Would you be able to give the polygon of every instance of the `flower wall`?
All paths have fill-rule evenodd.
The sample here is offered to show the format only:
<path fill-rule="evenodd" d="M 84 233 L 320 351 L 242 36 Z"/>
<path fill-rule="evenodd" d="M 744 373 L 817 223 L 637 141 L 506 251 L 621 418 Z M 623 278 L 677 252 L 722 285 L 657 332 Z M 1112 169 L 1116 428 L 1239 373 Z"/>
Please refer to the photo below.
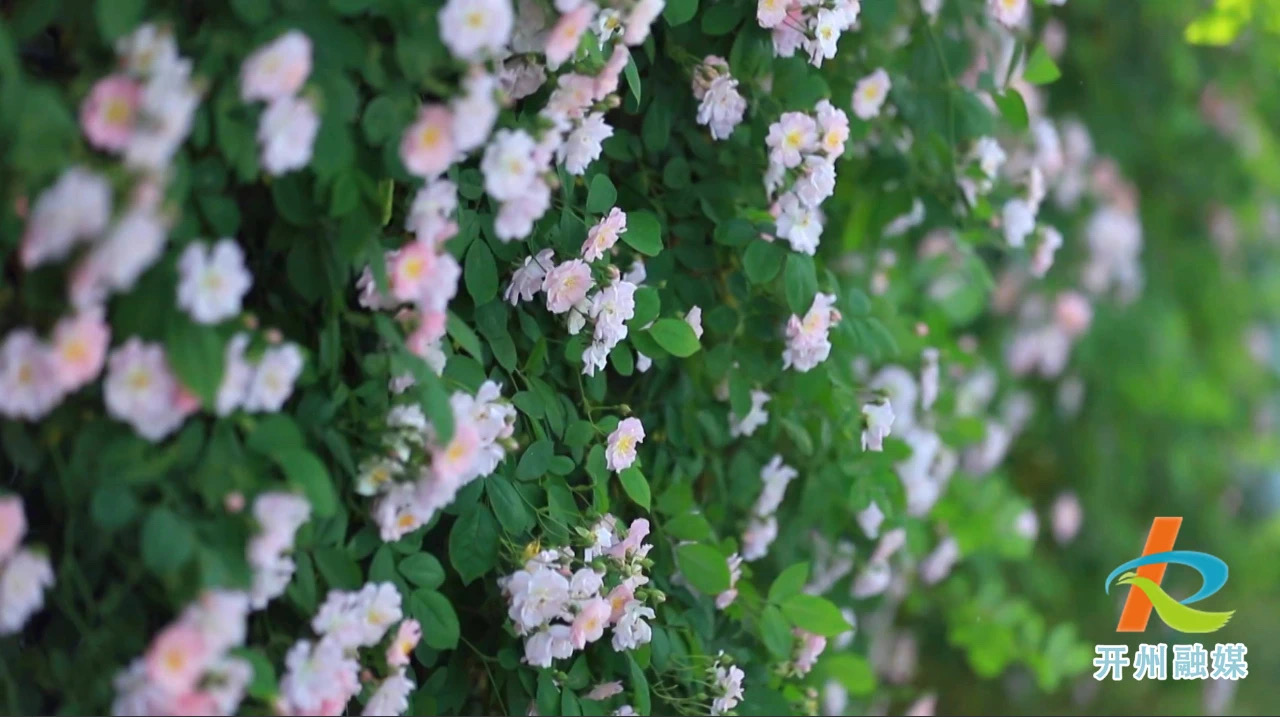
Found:
<path fill-rule="evenodd" d="M 1037 541 L 1069 545 L 1080 531 L 1082 504 L 1064 481 L 1039 511 L 1004 468 L 1010 449 L 1046 411 L 1075 416 L 1091 386 L 1072 366 L 1098 310 L 1121 312 L 1144 293 L 1142 194 L 1080 118 L 1055 113 L 1044 88 L 1060 77 L 1062 1 L 504 0 L 237 0 L 224 4 L 66 1 L 5 3 L 0 13 L 0 447 L 0 702 L 8 712 L 367 714 L 734 714 L 933 710 L 936 688 L 916 673 L 922 611 L 946 623 L 947 641 L 982 678 L 1029 669 L 1038 690 L 1053 691 L 1086 669 L 1090 650 L 1068 617 L 1007 594 L 1000 570 L 1026 562 Z"/>

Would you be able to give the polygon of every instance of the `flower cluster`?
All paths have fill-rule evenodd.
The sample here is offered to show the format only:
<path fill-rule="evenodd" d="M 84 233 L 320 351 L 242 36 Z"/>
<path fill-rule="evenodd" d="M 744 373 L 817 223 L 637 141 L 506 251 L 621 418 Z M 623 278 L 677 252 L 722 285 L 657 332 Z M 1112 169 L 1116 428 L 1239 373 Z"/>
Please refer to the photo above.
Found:
<path fill-rule="evenodd" d="M 692 87 L 694 97 L 700 102 L 696 117 L 698 124 L 708 126 L 713 140 L 723 140 L 729 137 L 736 126 L 742 122 L 746 107 L 746 101 L 738 91 L 739 82 L 731 75 L 728 63 L 725 59 L 717 56 L 707 56 L 694 70 Z"/>
<path fill-rule="evenodd" d="M 883 451 L 883 439 L 889 435 L 894 419 L 894 414 L 889 400 L 882 399 L 871 403 L 864 404 L 861 413 L 866 422 L 861 436 L 862 450 Z"/>
<path fill-rule="evenodd" d="M 827 646 L 827 641 L 825 637 L 811 633 L 796 627 L 793 631 L 793 636 L 797 642 L 791 661 L 783 666 L 784 673 L 797 677 L 803 677 L 811 671 L 817 660 Z"/>
<path fill-rule="evenodd" d="M 570 546 L 540 551 L 529 558 L 521 569 L 498 580 L 509 605 L 508 616 L 517 634 L 524 638 L 525 663 L 538 667 L 550 667 L 554 659 L 566 659 L 602 637 L 606 628 L 612 629 L 611 646 L 617 652 L 633 650 L 650 642 L 653 633 L 648 622 L 656 616 L 649 602 L 661 603 L 665 598 L 661 592 L 646 586 L 650 580 L 645 573 L 651 545 L 644 542 L 649 532 L 649 521 L 639 518 L 623 529 L 615 517 L 607 514 L 590 529 L 579 529 L 584 545 L 580 560 Z"/>
<path fill-rule="evenodd" d="M 276 709 L 282 715 L 342 714 L 347 704 L 361 689 L 361 650 L 378 646 L 399 622 L 399 627 L 385 648 L 374 653 L 383 655 L 388 674 L 379 682 L 364 709 L 363 715 L 400 715 L 408 709 L 408 696 L 415 686 L 407 671 L 408 657 L 421 635 L 421 626 L 414 620 L 402 620 L 401 596 L 393 583 L 366 583 L 359 591 L 331 590 L 310 624 L 318 640 L 299 639 L 287 652 Z"/>
<path fill-rule="evenodd" d="M 740 418 L 731 411 L 729 415 L 730 431 L 731 437 L 751 436 L 756 430 L 767 423 L 769 415 L 764 406 L 771 400 L 771 395 L 762 390 L 752 389 L 750 393 L 751 406 L 746 415 Z"/>
<path fill-rule="evenodd" d="M 206 714 L 213 715 L 230 715 L 236 713 L 254 670 L 248 661 L 230 654 L 231 649 L 244 644 L 249 606 L 247 596 L 242 592 L 214 590 L 206 592 L 186 607 L 180 616 L 154 637 L 146 651 L 115 678 L 116 697 L 111 712 L 116 715 Z"/>
<path fill-rule="evenodd" d="M 769 150 L 769 164 L 763 181 L 772 203 L 770 210 L 775 218 L 778 237 L 787 240 L 793 250 L 810 255 L 816 254 L 825 222 L 820 206 L 834 191 L 836 177 L 835 160 L 843 154 L 849 133 L 849 122 L 846 114 L 827 100 L 820 100 L 812 114 L 801 112 L 786 112 L 769 127 L 766 143 Z"/>
<path fill-rule="evenodd" d="M 269 492 L 260 495 L 255 499 L 252 512 L 259 530 L 249 542 L 247 549 L 247 558 L 253 574 L 249 597 L 250 607 L 256 610 L 265 608 L 268 602 L 282 594 L 294 575 L 296 564 L 290 555 L 298 529 L 309 520 L 312 508 L 306 499 L 296 494 L 284 492 Z"/>
<path fill-rule="evenodd" d="M 712 703 L 710 711 L 710 715 L 724 715 L 730 713 L 741 701 L 743 697 L 743 689 L 742 684 L 745 674 L 742 669 L 732 663 L 725 654 L 721 651 L 708 669 L 708 675 L 711 680 L 711 689 Z"/>
<path fill-rule="evenodd" d="M 21 546 L 27 526 L 23 501 L 17 496 L 0 497 L 0 637 L 20 631 L 29 618 L 43 607 L 45 590 L 54 584 L 54 575 L 48 556 L 32 548 Z"/>
<path fill-rule="evenodd" d="M 643 442 L 645 435 L 643 426 L 640 420 L 634 417 L 621 420 L 615 430 L 610 433 L 605 453 L 606 461 L 606 467 L 611 471 L 620 472 L 630 467 L 635 462 L 637 455 L 637 445 Z"/>
<path fill-rule="evenodd" d="M 270 175 L 280 175 L 305 167 L 312 157 L 313 146 L 319 127 L 319 118 L 312 99 L 298 94 L 312 71 L 311 40 L 299 30 L 290 30 L 248 56 L 241 67 L 241 96 L 244 101 L 265 101 L 267 106 L 260 119 L 257 136 L 261 151 L 261 164 Z"/>
<path fill-rule="evenodd" d="M 841 316 L 840 312 L 834 308 L 835 298 L 832 294 L 818 293 L 815 297 L 813 303 L 803 319 L 793 313 L 786 326 L 786 347 L 783 352 L 783 369 L 793 368 L 802 373 L 812 369 L 827 359 L 831 350 L 829 335 L 830 328 L 840 322 Z"/>
<path fill-rule="evenodd" d="M 609 281 L 598 290 L 591 263 L 611 254 L 620 237 L 627 231 L 627 215 L 615 206 L 607 215 L 589 229 L 581 251 L 582 257 L 555 263 L 553 249 L 544 249 L 534 256 L 527 257 L 513 275 L 503 297 L 513 305 L 532 300 L 540 292 L 544 293 L 546 307 L 551 313 L 566 315 L 567 331 L 576 336 L 591 322 L 591 341 L 582 354 L 583 374 L 591 376 L 607 367 L 609 354 L 628 334 L 627 322 L 634 316 L 636 285 L 644 280 L 644 265 L 637 260 L 631 271 L 624 274 L 611 264 L 604 269 Z M 640 370 L 644 370 L 648 359 L 642 355 Z"/>
<path fill-rule="evenodd" d="M 783 499 L 788 484 L 798 476 L 798 472 L 793 468 L 783 463 L 781 455 L 776 455 L 762 468 L 760 476 L 763 485 L 752 511 L 748 526 L 742 537 L 741 559 L 750 562 L 766 556 L 769 547 L 777 536 L 778 527 L 775 514 Z"/>
<path fill-rule="evenodd" d="M 473 396 L 463 391 L 455 392 L 450 399 L 454 433 L 444 440 L 416 403 L 395 406 L 387 417 L 380 453 L 365 460 L 360 467 L 356 491 L 362 495 L 377 497 L 372 511 L 384 541 L 393 541 L 429 522 L 438 511 L 449 505 L 462 487 L 477 479 L 491 474 L 511 448 L 516 413 L 513 406 L 502 398 L 500 384 L 487 380 Z"/>
<path fill-rule="evenodd" d="M 860 0 L 758 0 L 757 19 L 760 26 L 772 30 L 772 40 L 775 55 L 781 57 L 793 57 L 797 49 L 803 49 L 813 66 L 820 67 L 824 60 L 834 58 L 841 35 L 856 24 L 860 10 Z"/>

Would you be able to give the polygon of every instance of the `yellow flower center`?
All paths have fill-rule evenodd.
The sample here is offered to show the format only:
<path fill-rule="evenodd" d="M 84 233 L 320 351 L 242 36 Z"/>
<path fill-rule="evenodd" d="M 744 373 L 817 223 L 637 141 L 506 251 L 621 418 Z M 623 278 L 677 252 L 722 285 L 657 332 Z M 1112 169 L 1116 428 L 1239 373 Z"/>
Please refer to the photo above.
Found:
<path fill-rule="evenodd" d="M 443 137 L 443 132 L 441 128 L 435 125 L 427 125 L 421 132 L 419 136 L 419 145 L 425 149 L 433 149 L 439 145 Z"/>
<path fill-rule="evenodd" d="M 182 671 L 186 664 L 186 658 L 183 652 L 179 650 L 169 650 L 165 656 L 163 662 L 168 669 L 174 672 Z"/>
<path fill-rule="evenodd" d="M 467 13 L 465 17 L 465 23 L 470 29 L 479 30 L 484 26 L 484 13 L 478 10 L 474 10 L 474 11 Z"/>
<path fill-rule="evenodd" d="M 792 130 L 786 134 L 785 141 L 788 146 L 797 147 L 801 144 L 801 132 L 798 130 Z"/>
<path fill-rule="evenodd" d="M 415 255 L 406 260 L 403 267 L 403 273 L 406 279 L 415 280 L 420 279 L 425 272 L 425 260 L 420 256 Z"/>
<path fill-rule="evenodd" d="M 61 352 L 63 358 L 66 362 L 74 364 L 83 362 L 87 360 L 89 352 L 86 342 L 82 339 L 77 338 L 69 341 L 63 345 Z"/>
<path fill-rule="evenodd" d="M 28 384 L 33 382 L 34 376 L 34 371 L 32 367 L 29 363 L 23 363 L 18 370 L 18 382 L 22 384 Z"/>
<path fill-rule="evenodd" d="M 151 376 L 145 371 L 139 370 L 131 373 L 127 382 L 130 388 L 136 391 L 141 391 L 147 389 L 151 384 Z"/>
<path fill-rule="evenodd" d="M 122 125 L 127 124 L 132 113 L 129 104 L 125 101 L 119 98 L 115 98 L 108 101 L 104 112 L 104 116 L 108 124 L 115 125 Z"/>
<path fill-rule="evenodd" d="M 630 436 L 621 436 L 617 443 L 617 450 L 621 453 L 626 453 L 631 451 L 634 445 L 634 439 Z"/>
<path fill-rule="evenodd" d="M 414 516 L 410 513 L 402 513 L 397 520 L 399 527 L 407 529 L 411 527 L 415 522 Z"/>
<path fill-rule="evenodd" d="M 455 440 L 450 445 L 446 452 L 449 459 L 453 461 L 461 460 L 464 456 L 466 452 L 466 446 L 460 441 Z"/>

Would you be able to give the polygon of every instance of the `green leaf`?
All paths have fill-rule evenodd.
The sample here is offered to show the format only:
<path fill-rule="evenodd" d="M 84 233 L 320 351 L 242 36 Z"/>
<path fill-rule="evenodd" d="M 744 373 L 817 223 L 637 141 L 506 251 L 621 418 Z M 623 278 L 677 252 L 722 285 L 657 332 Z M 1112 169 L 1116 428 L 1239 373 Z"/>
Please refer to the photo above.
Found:
<path fill-rule="evenodd" d="M 413 554 L 403 559 L 398 566 L 399 571 L 405 578 L 418 587 L 432 589 L 439 587 L 444 582 L 445 576 L 443 567 L 435 556 L 429 553 L 422 552 Z"/>
<path fill-rule="evenodd" d="M 701 23 L 702 32 L 714 36 L 729 34 L 737 26 L 742 17 L 742 5 L 732 2 L 723 1 L 713 5 L 703 13 Z"/>
<path fill-rule="evenodd" d="M 639 105 L 641 97 L 641 81 L 638 73 L 638 69 L 633 55 L 629 55 L 627 64 L 624 69 L 624 76 L 636 104 Z"/>
<path fill-rule="evenodd" d="M 633 317 L 628 322 L 628 326 L 637 328 L 645 326 L 657 318 L 660 310 L 660 299 L 657 289 L 647 286 L 642 286 L 637 289 L 634 295 L 635 306 Z"/>
<path fill-rule="evenodd" d="M 449 336 L 458 343 L 461 348 L 478 360 L 482 360 L 483 356 L 479 338 L 466 322 L 459 318 L 453 311 L 448 311 L 446 323 L 446 330 Z"/>
<path fill-rule="evenodd" d="M 560 705 L 559 692 L 554 680 L 552 670 L 542 670 L 538 675 L 536 691 L 536 701 L 539 714 L 548 715 L 553 715 L 558 713 Z"/>
<path fill-rule="evenodd" d="M 496 518 L 506 532 L 513 535 L 522 533 L 530 528 L 534 521 L 534 517 L 516 489 L 503 475 L 494 474 L 484 480 L 485 490 Z"/>
<path fill-rule="evenodd" d="M 423 640 L 429 647 L 439 650 L 448 650 L 456 648 L 460 635 L 459 621 L 453 606 L 444 595 L 432 589 L 423 588 L 414 591 L 409 598 L 408 612 L 421 623 Z"/>
<path fill-rule="evenodd" d="M 368 578 L 370 582 L 379 582 L 392 581 L 396 579 L 395 561 L 395 552 L 391 545 L 383 543 L 376 551 L 369 567 Z"/>
<path fill-rule="evenodd" d="M 851 695 L 859 697 L 869 695 L 876 689 L 876 677 L 866 658 L 861 655 L 850 652 L 841 653 L 828 655 L 821 660 L 822 671 L 829 677 L 840 683 Z"/>
<path fill-rule="evenodd" d="M 247 694 L 259 700 L 266 700 L 277 693 L 277 680 L 274 667 L 269 658 L 258 648 L 237 647 L 230 651 L 233 655 L 247 661 L 252 669 L 252 677 L 246 689 Z"/>
<path fill-rule="evenodd" d="M 97 0 L 94 7 L 94 11 L 100 31 L 103 37 L 109 44 L 118 38 L 133 30 L 141 21 L 144 8 L 144 0 Z"/>
<path fill-rule="evenodd" d="M 554 444 L 549 440 L 544 439 L 535 442 L 527 447 L 516 468 L 516 476 L 517 480 L 527 481 L 539 478 L 547 472 L 551 458 L 554 454 Z"/>
<path fill-rule="evenodd" d="M 246 447 L 264 456 L 270 456 L 280 449 L 305 447 L 305 440 L 301 431 L 292 417 L 283 413 L 273 413 L 264 416 L 257 420 L 246 440 Z"/>
<path fill-rule="evenodd" d="M 465 262 L 464 278 L 468 292 L 473 298 L 477 306 L 485 304 L 497 295 L 498 279 L 497 270 L 492 252 L 484 241 L 477 239 L 471 243 L 466 255 Z"/>
<path fill-rule="evenodd" d="M 817 292 L 817 283 L 813 258 L 807 255 L 796 253 L 790 253 L 787 258 L 784 276 L 785 292 L 788 305 L 793 313 L 803 315 L 810 307 Z"/>
<path fill-rule="evenodd" d="M 131 491 L 125 487 L 119 486 L 103 485 L 95 490 L 90 507 L 90 514 L 95 524 L 101 528 L 108 531 L 114 530 L 130 522 L 136 515 L 138 511 L 138 503 Z"/>
<path fill-rule="evenodd" d="M 205 407 L 212 407 L 215 402 L 223 371 L 224 357 L 224 344 L 216 331 L 209 327 L 197 326 L 182 316 L 171 322 L 165 343 L 166 357 L 172 369 L 184 386 L 199 398 Z"/>
<path fill-rule="evenodd" d="M 769 652 L 779 659 L 785 659 L 790 657 L 794 640 L 791 628 L 778 607 L 774 605 L 766 605 L 762 612 L 759 626 L 761 638 Z"/>
<path fill-rule="evenodd" d="M 332 515 L 337 508 L 337 499 L 332 480 L 323 463 L 311 452 L 302 448 L 287 448 L 276 452 L 273 457 L 291 483 L 302 489 L 311 505 L 315 516 L 326 517 Z"/>
<path fill-rule="evenodd" d="M 455 523 L 450 533 L 448 546 L 450 561 L 464 583 L 469 584 L 477 578 L 489 571 L 496 564 L 499 542 L 499 532 L 497 523 L 489 509 L 483 505 L 477 505 L 474 509 L 459 518 Z"/>
<path fill-rule="evenodd" d="M 781 604 L 796 595 L 800 594 L 808 578 L 809 570 L 809 563 L 801 562 L 790 566 L 777 576 L 770 587 L 768 593 L 768 601 L 775 604 Z"/>
<path fill-rule="evenodd" d="M 651 711 L 651 699 L 649 683 L 641 667 L 634 658 L 633 654 L 629 652 L 627 656 L 629 666 L 630 682 L 633 694 L 633 708 L 638 715 L 649 715 Z"/>
<path fill-rule="evenodd" d="M 662 229 L 660 221 L 652 212 L 645 210 L 628 212 L 627 229 L 622 235 L 623 241 L 637 251 L 647 256 L 656 256 L 663 250 Z"/>
<path fill-rule="evenodd" d="M 312 554 L 316 567 L 331 589 L 352 590 L 359 588 L 363 580 L 363 574 L 359 566 L 343 549 L 328 547 L 314 550 Z"/>
<path fill-rule="evenodd" d="M 730 587 L 730 574 L 726 557 L 717 549 L 705 544 L 697 543 L 680 545 L 676 550 L 677 562 L 680 570 L 689 584 L 705 595 L 717 595 Z"/>
<path fill-rule="evenodd" d="M 143 564 L 153 571 L 165 573 L 178 570 L 190 559 L 195 545 L 195 541 L 190 522 L 182 519 L 166 508 L 153 509 L 143 524 L 141 535 L 141 555 Z"/>
<path fill-rule="evenodd" d="M 663 526 L 667 533 L 680 540 L 703 541 L 712 540 L 713 534 L 711 526 L 705 517 L 700 513 L 686 513 L 669 520 Z"/>
<path fill-rule="evenodd" d="M 646 511 L 650 510 L 650 488 L 646 478 L 641 470 L 633 466 L 620 472 L 619 479 L 627 495 L 637 504 L 643 507 Z"/>
<path fill-rule="evenodd" d="M 777 274 L 783 263 L 784 257 L 784 251 L 774 242 L 768 242 L 761 240 L 756 240 L 749 244 L 743 256 L 743 269 L 748 279 L 754 284 L 763 284 L 772 280 Z"/>
<path fill-rule="evenodd" d="M 1028 128 L 1028 112 L 1024 101 L 1020 93 L 1015 88 L 1008 88 L 1005 92 L 994 95 L 993 98 L 1001 113 L 1013 128 L 1020 131 Z"/>
<path fill-rule="evenodd" d="M 684 320 L 672 318 L 663 318 L 655 322 L 648 332 L 655 342 L 666 351 L 677 357 L 687 357 L 692 355 L 700 349 L 699 341 L 692 328 Z"/>
<path fill-rule="evenodd" d="M 588 212 L 600 214 L 605 213 L 616 204 L 617 196 L 617 191 L 609 177 L 604 174 L 596 174 L 591 180 L 586 201 L 586 208 Z"/>
<path fill-rule="evenodd" d="M 1036 48 L 1028 60 L 1022 76 L 1025 81 L 1034 85 L 1042 85 L 1051 83 L 1060 78 L 1061 72 L 1042 45 Z"/>
<path fill-rule="evenodd" d="M 698 0 L 669 0 L 666 4 L 662 14 L 670 26 L 677 26 L 687 22 L 693 18 L 697 11 L 698 7 Z"/>
<path fill-rule="evenodd" d="M 800 593 L 792 596 L 781 604 L 782 613 L 798 627 L 812 633 L 827 637 L 834 637 L 851 629 L 838 608 L 834 604 L 822 597 Z"/>

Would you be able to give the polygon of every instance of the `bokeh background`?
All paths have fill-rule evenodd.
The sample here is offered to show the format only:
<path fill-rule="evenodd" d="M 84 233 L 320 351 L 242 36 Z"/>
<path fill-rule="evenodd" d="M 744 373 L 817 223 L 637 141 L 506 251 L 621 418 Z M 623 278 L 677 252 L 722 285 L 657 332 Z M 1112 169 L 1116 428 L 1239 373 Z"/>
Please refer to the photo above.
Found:
<path fill-rule="evenodd" d="M 1280 3 L 1258 0 L 1156 0 L 1152 1 L 1072 0 L 1054 12 L 1066 41 L 1059 63 L 1064 77 L 1048 89 L 1050 112 L 1079 115 L 1140 191 L 1145 285 L 1140 297 L 1127 306 L 1099 306 L 1092 331 L 1078 348 L 1072 363 L 1090 389 L 1080 415 L 1069 422 L 1045 413 L 1017 442 L 1008 468 L 1016 484 L 1046 513 L 1063 485 L 1075 487 L 1085 516 L 1079 536 L 1065 547 L 1042 539 L 1032 561 L 1004 577 L 1050 617 L 1073 620 L 1084 643 L 1193 642 L 1153 619 L 1144 635 L 1120 635 L 1114 631 L 1124 590 L 1104 596 L 1101 583 L 1113 567 L 1139 553 L 1153 515 L 1184 516 L 1177 547 L 1217 554 L 1230 565 L 1230 581 L 1215 599 L 1215 609 L 1236 609 L 1232 622 L 1202 642 L 1244 642 L 1249 648 L 1249 678 L 1239 683 L 1095 681 L 1089 672 L 1047 693 L 1036 689 L 1033 671 L 1015 666 L 994 682 L 977 682 L 940 624 L 931 643 L 920 645 L 921 671 L 940 684 L 939 713 L 1144 714 L 1270 714 L 1276 709 L 1280 594 L 1280 466 L 1277 316 L 1280 305 L 1280 169 L 1278 159 L 1276 73 L 1280 66 Z M 1164 583 L 1176 597 L 1195 591 L 1195 577 L 1174 568 Z M 1044 386 L 1043 405 L 1053 405 L 1053 387 Z"/>

